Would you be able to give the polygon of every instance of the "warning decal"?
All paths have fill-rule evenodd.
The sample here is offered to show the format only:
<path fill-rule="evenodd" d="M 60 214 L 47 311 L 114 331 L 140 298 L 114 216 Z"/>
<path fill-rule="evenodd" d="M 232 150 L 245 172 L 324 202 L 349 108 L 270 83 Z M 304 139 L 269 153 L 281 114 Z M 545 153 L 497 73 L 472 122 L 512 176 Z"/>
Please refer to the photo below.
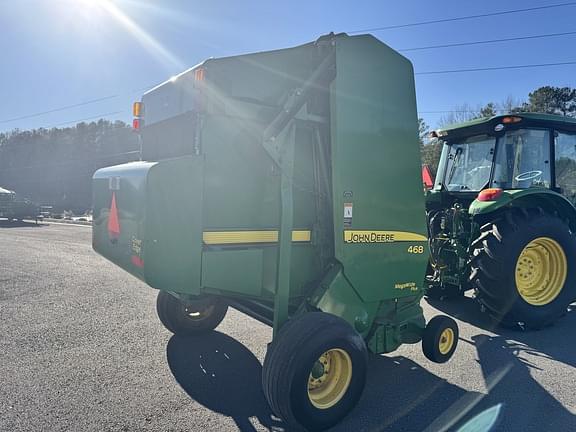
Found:
<path fill-rule="evenodd" d="M 353 203 L 344 203 L 344 227 L 348 228 L 352 226 L 353 207 Z"/>
<path fill-rule="evenodd" d="M 114 242 L 117 241 L 120 235 L 120 227 L 115 193 L 113 191 L 112 198 L 110 208 L 109 217 L 107 226 L 110 240 Z"/>
<path fill-rule="evenodd" d="M 353 204 L 351 203 L 345 203 L 344 206 L 344 218 L 352 218 L 353 212 Z"/>

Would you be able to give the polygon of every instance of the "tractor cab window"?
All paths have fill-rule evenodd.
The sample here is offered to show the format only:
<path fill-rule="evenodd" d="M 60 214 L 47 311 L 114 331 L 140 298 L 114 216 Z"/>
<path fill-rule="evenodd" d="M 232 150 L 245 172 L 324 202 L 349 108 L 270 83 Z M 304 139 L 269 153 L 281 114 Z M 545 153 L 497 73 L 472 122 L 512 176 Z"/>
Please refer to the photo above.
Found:
<path fill-rule="evenodd" d="M 489 181 L 495 144 L 495 138 L 485 135 L 469 137 L 459 142 L 450 143 L 447 147 L 447 162 L 444 180 L 444 184 L 449 191 L 478 191 L 484 188 Z"/>
<path fill-rule="evenodd" d="M 492 186 L 504 189 L 523 189 L 533 187 L 550 187 L 551 182 L 550 171 L 550 134 L 548 130 L 532 129 L 522 129 L 508 132 L 498 140 L 498 144 L 494 174 Z"/>
<path fill-rule="evenodd" d="M 555 169 L 556 185 L 564 196 L 573 202 L 576 202 L 576 134 L 558 133 L 555 139 Z"/>

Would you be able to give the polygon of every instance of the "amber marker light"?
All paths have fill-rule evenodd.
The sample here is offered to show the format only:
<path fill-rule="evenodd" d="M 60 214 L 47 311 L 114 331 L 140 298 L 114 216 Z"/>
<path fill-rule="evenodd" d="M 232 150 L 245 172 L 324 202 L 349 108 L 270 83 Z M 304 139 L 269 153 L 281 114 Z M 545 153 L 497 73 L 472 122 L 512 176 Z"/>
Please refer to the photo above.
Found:
<path fill-rule="evenodd" d="M 504 117 L 501 122 L 504 124 L 509 124 L 518 123 L 522 121 L 522 117 L 510 116 L 508 117 Z"/>
<path fill-rule="evenodd" d="M 494 201 L 498 199 L 502 194 L 503 190 L 499 188 L 489 188 L 483 190 L 478 194 L 477 199 L 479 201 Z"/>
<path fill-rule="evenodd" d="M 143 116 L 144 110 L 144 106 L 142 102 L 134 102 L 133 107 L 133 116 L 138 118 Z"/>

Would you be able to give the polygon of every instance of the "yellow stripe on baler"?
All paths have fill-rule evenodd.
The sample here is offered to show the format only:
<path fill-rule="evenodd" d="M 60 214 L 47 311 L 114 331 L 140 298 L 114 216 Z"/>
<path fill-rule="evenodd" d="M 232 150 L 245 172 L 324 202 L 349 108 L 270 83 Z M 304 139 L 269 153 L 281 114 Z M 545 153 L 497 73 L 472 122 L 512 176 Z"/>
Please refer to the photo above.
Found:
<path fill-rule="evenodd" d="M 278 242 L 279 232 L 277 231 L 265 230 L 259 231 L 207 231 L 203 233 L 203 242 L 208 245 L 223 244 L 239 244 L 262 243 L 273 243 Z M 294 230 L 292 233 L 292 242 L 309 242 L 311 239 L 311 231 L 307 230 Z"/>

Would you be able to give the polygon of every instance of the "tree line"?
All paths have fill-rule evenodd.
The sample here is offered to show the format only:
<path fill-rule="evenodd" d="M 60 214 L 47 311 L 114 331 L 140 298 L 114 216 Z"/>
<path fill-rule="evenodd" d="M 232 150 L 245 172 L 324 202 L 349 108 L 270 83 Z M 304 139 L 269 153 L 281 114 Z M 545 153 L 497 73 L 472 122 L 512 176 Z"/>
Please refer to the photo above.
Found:
<path fill-rule="evenodd" d="M 139 143 L 136 135 L 128 125 L 120 121 L 111 122 L 102 119 L 91 123 L 79 123 L 72 127 L 44 129 L 44 128 L 23 131 L 17 129 L 0 134 L 0 187 L 15 191 L 41 205 L 53 206 L 55 213 L 67 210 L 80 214 L 91 208 L 91 179 L 94 172 L 99 168 L 139 159 Z"/>
<path fill-rule="evenodd" d="M 438 124 L 439 128 L 476 119 L 490 117 L 500 114 L 508 113 L 533 112 L 552 114 L 572 117 L 576 117 L 576 89 L 568 87 L 543 86 L 529 93 L 526 101 L 519 101 L 509 96 L 500 103 L 490 102 L 485 105 L 474 108 L 467 104 L 459 105 L 451 112 L 441 118 Z M 441 148 L 441 142 L 428 139 L 430 128 L 423 119 L 419 119 L 419 129 L 422 163 L 428 165 L 435 175 L 437 169 Z"/>
<path fill-rule="evenodd" d="M 91 208 L 91 179 L 94 172 L 102 167 L 138 160 L 139 156 L 139 138 L 126 123 L 119 121 L 112 122 L 102 119 L 94 122 L 83 122 L 71 127 L 46 129 L 42 128 L 23 131 L 18 129 L 0 134 L 0 186 L 14 191 L 40 204 L 53 206 L 56 212 L 69 210 L 81 214 Z M 492 116 L 500 113 L 539 112 L 576 117 L 576 88 L 545 86 L 530 92 L 526 101 L 515 101 L 510 97 L 499 103 L 491 103 L 474 108 L 466 104 L 456 108 L 439 122 L 440 127 L 473 119 Z M 422 162 L 430 166 L 435 174 L 442 144 L 428 139 L 429 127 L 421 118 L 419 122 Z"/>

